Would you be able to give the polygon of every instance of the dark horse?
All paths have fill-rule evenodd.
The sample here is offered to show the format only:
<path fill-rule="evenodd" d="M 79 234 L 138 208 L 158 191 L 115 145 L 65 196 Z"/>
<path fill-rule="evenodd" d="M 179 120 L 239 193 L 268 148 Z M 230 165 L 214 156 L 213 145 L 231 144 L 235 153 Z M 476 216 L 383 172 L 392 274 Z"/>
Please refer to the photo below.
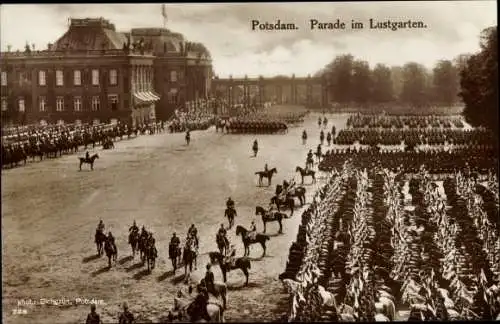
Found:
<path fill-rule="evenodd" d="M 223 235 L 218 233 L 216 236 L 216 240 L 217 246 L 221 254 L 225 254 L 228 249 L 229 245 L 229 242 L 227 238 Z"/>
<path fill-rule="evenodd" d="M 106 239 L 104 244 L 104 248 L 106 255 L 108 258 L 108 267 L 111 268 L 111 261 L 112 259 L 115 263 L 117 259 L 117 249 L 116 245 L 111 243 L 110 240 Z"/>
<path fill-rule="evenodd" d="M 103 253 L 104 242 L 108 239 L 107 238 L 105 234 L 98 230 L 96 230 L 95 237 L 95 241 L 98 255 L 101 256 Z"/>
<path fill-rule="evenodd" d="M 228 218 L 229 225 L 229 229 L 231 229 L 234 224 L 234 219 L 237 214 L 236 209 L 235 211 L 234 207 L 230 207 L 226 209 L 225 212 L 224 216 Z"/>
<path fill-rule="evenodd" d="M 79 159 L 80 163 L 79 168 L 81 172 L 82 166 L 84 164 L 90 164 L 91 170 L 93 170 L 93 167 L 95 160 L 99 158 L 98 154 L 96 153 L 88 158 L 84 157 L 79 157 Z"/>
<path fill-rule="evenodd" d="M 193 243 L 188 241 L 184 247 L 183 252 L 183 261 L 185 269 L 185 275 L 187 279 L 187 269 L 189 265 L 189 272 L 191 273 L 193 269 L 193 262 L 195 265 L 195 270 L 197 266 L 197 253 L 196 248 L 195 248 Z"/>
<path fill-rule="evenodd" d="M 288 190 L 286 194 L 288 197 L 294 198 L 298 198 L 301 205 L 302 206 L 305 204 L 306 200 L 306 188 L 302 186 L 292 188 L 288 188 Z M 283 192 L 283 186 L 277 184 L 276 189 L 276 194 L 277 196 L 281 193 Z M 271 202 L 275 203 L 272 201 L 271 201 Z"/>
<path fill-rule="evenodd" d="M 250 260 L 246 257 L 236 258 L 234 263 L 234 267 L 224 262 L 224 255 L 219 252 L 210 252 L 209 254 L 210 262 L 213 264 L 217 264 L 220 266 L 223 277 L 224 282 L 226 282 L 227 278 L 226 274 L 232 270 L 238 269 L 242 270 L 246 278 L 245 286 L 248 286 L 249 274 L 249 269 L 251 269 L 251 265 Z"/>
<path fill-rule="evenodd" d="M 311 170 L 306 170 L 302 168 L 299 166 L 296 167 L 296 172 L 299 172 L 301 176 L 302 184 L 304 183 L 304 177 L 307 176 L 311 176 L 312 178 L 313 183 L 317 182 L 316 181 L 315 176 L 315 171 Z"/>
<path fill-rule="evenodd" d="M 157 255 L 157 251 L 154 245 L 148 242 L 145 246 L 143 251 L 143 255 L 145 258 L 147 265 L 148 272 L 155 268 L 155 263 Z"/>
<path fill-rule="evenodd" d="M 287 215 L 283 213 L 279 212 L 270 212 L 266 211 L 263 207 L 257 205 L 255 215 L 261 215 L 262 220 L 264 228 L 263 234 L 264 233 L 266 233 L 266 224 L 269 222 L 278 222 L 279 226 L 279 232 L 281 235 L 282 231 L 282 220 L 283 218 L 287 218 Z"/>
<path fill-rule="evenodd" d="M 280 207 L 286 207 L 290 209 L 291 213 L 290 217 L 291 216 L 292 216 L 294 212 L 295 204 L 293 197 L 286 195 L 287 196 L 283 199 L 279 199 L 279 197 L 277 196 L 273 196 L 270 201 L 272 204 L 276 204 L 277 208 L 278 206 L 278 210 L 280 213 Z"/>
<path fill-rule="evenodd" d="M 268 187 L 269 185 L 270 187 L 273 175 L 273 174 L 277 173 L 277 169 L 275 168 L 273 168 L 267 171 L 259 171 L 254 173 L 259 176 L 259 185 L 262 185 L 262 182 L 263 178 L 267 178 L 268 180 Z"/>
<path fill-rule="evenodd" d="M 250 245 L 257 243 L 260 243 L 263 249 L 263 255 L 261 256 L 265 256 L 266 250 L 266 241 L 270 239 L 271 238 L 267 235 L 262 234 L 258 233 L 255 238 L 256 239 L 251 240 L 253 239 L 248 238 L 248 233 L 249 231 L 242 226 L 238 225 L 236 228 L 236 235 L 241 235 L 243 244 L 244 244 L 245 250 L 244 256 L 248 256 L 249 254 L 249 249 Z"/>
<path fill-rule="evenodd" d="M 171 259 L 172 264 L 174 271 L 174 275 L 176 271 L 178 265 L 180 265 L 182 256 L 182 251 L 181 246 L 170 243 L 169 246 L 169 259 Z"/>
<path fill-rule="evenodd" d="M 133 257 L 135 257 L 136 250 L 137 252 L 139 248 L 139 233 L 136 231 L 132 231 L 129 235 L 129 243 L 131 246 L 133 254 Z"/>

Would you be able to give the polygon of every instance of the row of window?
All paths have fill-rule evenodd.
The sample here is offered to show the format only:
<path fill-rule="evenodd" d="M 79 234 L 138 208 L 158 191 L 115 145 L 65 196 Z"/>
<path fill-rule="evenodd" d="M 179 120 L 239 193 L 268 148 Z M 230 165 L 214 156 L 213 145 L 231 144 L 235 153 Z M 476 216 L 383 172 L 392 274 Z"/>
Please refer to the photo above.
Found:
<path fill-rule="evenodd" d="M 41 69 L 38 73 L 38 86 L 47 86 L 47 71 Z M 118 85 L 118 71 L 115 69 L 111 69 L 109 72 L 109 80 L 108 78 L 109 85 Z M 73 70 L 73 85 L 78 86 L 82 85 L 82 70 Z M 100 84 L 99 69 L 93 69 L 91 73 L 92 76 L 91 81 L 91 85 L 97 86 Z M 56 86 L 64 86 L 64 75 L 63 70 L 56 70 Z M 1 86 L 7 86 L 7 72 L 3 71 L 1 73 Z M 26 81 L 27 77 L 26 73 L 21 72 L 19 76 L 19 82 L 22 83 Z"/>
<path fill-rule="evenodd" d="M 73 111 L 78 112 L 83 111 L 82 96 L 77 96 L 73 98 Z M 112 110 L 114 111 L 118 109 L 118 95 L 110 94 L 108 97 L 108 101 Z M 91 111 L 100 111 L 100 96 L 91 96 Z M 38 103 L 39 111 L 43 112 L 47 111 L 47 98 L 41 95 L 38 99 Z M 61 112 L 65 110 L 65 104 L 64 97 L 56 97 L 56 111 Z M 25 112 L 25 99 L 20 97 L 17 101 L 17 107 L 19 112 Z M 7 111 L 8 107 L 8 103 L 6 98 L 1 98 L 1 111 Z"/>
<path fill-rule="evenodd" d="M 41 69 L 38 73 L 38 86 L 47 86 L 47 71 Z M 81 70 L 73 70 L 73 85 L 78 86 L 82 86 L 82 74 Z M 111 69 L 109 73 L 109 85 L 118 85 L 118 71 L 115 69 Z M 99 73 L 99 69 L 93 69 L 91 73 L 92 77 L 91 84 L 95 86 L 98 86 L 100 82 Z M 62 70 L 56 70 L 56 86 L 64 86 L 64 74 Z M 7 72 L 2 70 L 1 75 L 1 86 L 7 86 Z M 178 82 L 178 75 L 177 71 L 173 70 L 170 73 L 170 82 Z M 20 84 L 26 80 L 26 73 L 21 73 L 19 77 Z"/>

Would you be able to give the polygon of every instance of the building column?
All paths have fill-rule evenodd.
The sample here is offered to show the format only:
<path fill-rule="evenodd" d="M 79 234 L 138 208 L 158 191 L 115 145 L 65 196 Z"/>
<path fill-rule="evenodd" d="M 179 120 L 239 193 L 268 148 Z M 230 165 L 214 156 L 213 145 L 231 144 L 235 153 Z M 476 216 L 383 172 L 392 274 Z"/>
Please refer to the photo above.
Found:
<path fill-rule="evenodd" d="M 306 101 L 308 106 L 310 107 L 312 103 L 312 87 L 310 83 L 307 84 L 306 93 L 306 97 L 307 97 Z"/>

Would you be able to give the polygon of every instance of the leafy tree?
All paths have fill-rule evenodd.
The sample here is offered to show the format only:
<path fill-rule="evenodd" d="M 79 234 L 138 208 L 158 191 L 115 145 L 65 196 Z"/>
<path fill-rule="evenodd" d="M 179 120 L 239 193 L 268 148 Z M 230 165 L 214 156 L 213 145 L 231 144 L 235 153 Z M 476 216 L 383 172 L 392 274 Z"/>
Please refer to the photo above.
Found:
<path fill-rule="evenodd" d="M 432 87 L 433 85 L 433 98 L 436 103 L 451 106 L 455 103 L 459 90 L 459 77 L 458 72 L 456 68 L 451 61 L 447 60 L 440 60 L 436 65 L 433 70 Z"/>
<path fill-rule="evenodd" d="M 327 67 L 327 77 L 329 78 L 331 86 L 332 86 L 330 90 L 333 97 L 336 102 L 343 103 L 347 103 L 351 101 L 352 85 L 352 74 L 354 61 L 354 57 L 351 55 L 342 55 L 336 57 Z"/>
<path fill-rule="evenodd" d="M 413 62 L 411 62 L 404 65 L 403 70 L 403 87 L 401 95 L 401 100 L 404 102 L 416 107 L 420 107 L 427 103 L 427 89 L 426 85 L 427 81 L 427 76 L 425 68 L 423 65 Z"/>
<path fill-rule="evenodd" d="M 465 104 L 465 108 L 463 114 L 467 122 L 474 126 L 483 126 L 492 130 L 498 137 L 498 58 L 497 45 L 498 47 L 497 32 L 497 27 L 493 26 L 482 31 L 480 39 L 480 52 L 470 57 L 465 68 L 460 74 L 461 79 L 460 82 L 461 90 L 460 94 Z"/>
<path fill-rule="evenodd" d="M 391 68 L 391 78 L 393 85 L 393 91 L 394 95 L 397 99 L 401 99 L 401 96 L 404 82 L 403 81 L 403 68 L 400 66 L 394 66 L 392 67 Z"/>
<path fill-rule="evenodd" d="M 391 69 L 383 64 L 377 64 L 372 73 L 373 86 L 372 97 L 372 101 L 380 103 L 393 101 L 394 97 L 394 92 L 393 83 L 391 75 Z"/>
<path fill-rule="evenodd" d="M 365 104 L 371 100 L 372 81 L 370 68 L 368 62 L 364 61 L 356 61 L 353 63 L 352 76 L 352 85 L 351 100 L 357 103 L 361 104 Z"/>

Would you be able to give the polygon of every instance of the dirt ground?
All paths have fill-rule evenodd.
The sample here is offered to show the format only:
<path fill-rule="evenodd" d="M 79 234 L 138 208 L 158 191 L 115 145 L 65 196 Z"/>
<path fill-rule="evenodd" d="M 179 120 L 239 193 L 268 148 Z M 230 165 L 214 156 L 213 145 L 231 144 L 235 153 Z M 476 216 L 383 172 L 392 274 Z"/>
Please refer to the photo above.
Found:
<path fill-rule="evenodd" d="M 116 142 L 114 150 L 106 151 L 96 149 L 100 156 L 93 171 L 78 171 L 77 157 L 73 155 L 9 170 L 2 171 L 2 243 L 3 323 L 83 323 L 89 310 L 89 303 L 75 302 L 76 298 L 103 300 L 97 307 L 103 322 L 116 322 L 121 303 L 128 302 L 130 309 L 141 322 L 159 322 L 173 304 L 173 297 L 182 284 L 183 269 L 174 276 L 168 254 L 168 244 L 174 231 L 184 239 L 190 224 L 196 224 L 200 239 L 200 253 L 197 270 L 191 276 L 196 280 L 203 277 L 209 251 L 216 251 L 215 234 L 221 223 L 228 224 L 223 217 L 226 199 L 231 196 L 236 203 L 238 215 L 234 223 L 248 227 L 254 218 L 260 232 L 263 222 L 255 217 L 255 205 L 267 206 L 276 184 L 295 176 L 295 166 L 304 164 L 307 151 L 316 147 L 319 141 L 318 115 L 313 114 L 300 126 L 290 129 L 288 135 L 232 135 L 216 133 L 214 129 L 193 132 L 190 147 L 184 144 L 184 134 L 160 134 Z M 278 223 L 268 224 L 268 234 L 272 235 L 266 257 L 262 258 L 260 245 L 251 246 L 252 265 L 248 287 L 244 287 L 244 274 L 239 270 L 228 273 L 228 308 L 225 314 L 226 321 L 276 321 L 287 309 L 287 296 L 277 276 L 285 269 L 290 243 L 296 238 L 301 210 L 284 222 L 284 234 L 277 236 Z M 148 275 L 140 265 L 138 256 L 132 261 L 130 247 L 127 243 L 129 227 L 135 218 L 139 227 L 153 231 L 159 255 L 155 269 Z M 118 246 L 118 262 L 107 272 L 107 258 L 95 258 L 94 232 L 99 219 L 103 219 L 107 231 L 112 231 Z M 255 172 L 263 169 L 265 163 L 278 169 L 271 187 L 258 187 Z M 18 305 L 18 301 L 30 299 L 38 303 L 40 299 L 69 299 L 70 305 Z M 338 131 L 345 125 L 348 115 L 329 116 L 328 130 L 334 122 Z M 238 257 L 243 254 L 243 245 L 232 229 L 229 235 L 230 240 L 235 243 Z M 253 139 L 258 139 L 260 150 L 256 159 L 250 156 Z M 306 128 L 309 135 L 308 145 L 302 145 L 300 134 Z M 308 199 L 321 182 L 311 186 L 307 178 Z M 214 267 L 215 280 L 222 280 L 221 269 Z M 14 314 L 20 310 L 26 314 Z"/>

